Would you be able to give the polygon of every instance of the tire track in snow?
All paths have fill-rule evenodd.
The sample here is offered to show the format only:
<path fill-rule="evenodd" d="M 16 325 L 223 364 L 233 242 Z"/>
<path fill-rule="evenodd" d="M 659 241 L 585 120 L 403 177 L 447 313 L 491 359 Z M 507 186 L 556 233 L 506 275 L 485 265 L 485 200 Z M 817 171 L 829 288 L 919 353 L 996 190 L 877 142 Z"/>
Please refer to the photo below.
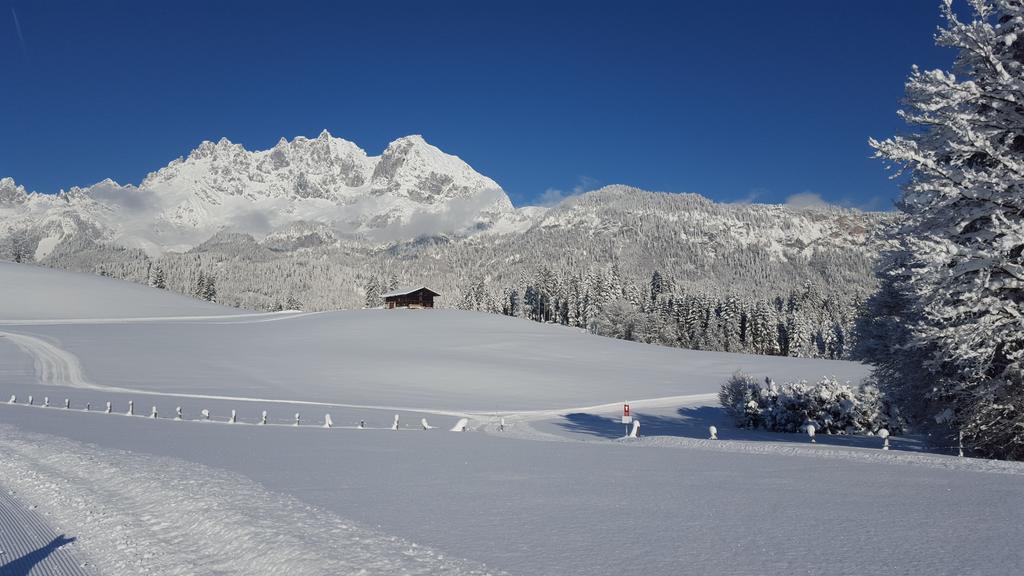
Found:
<path fill-rule="evenodd" d="M 101 448 L 54 436 L 21 432 L 11 426 L 0 425 L 0 450 L 6 457 L 0 469 L 0 483 L 14 488 L 78 536 L 84 549 L 99 563 L 105 573 L 116 575 L 267 574 L 313 575 L 332 574 L 400 574 L 412 576 L 434 574 L 481 576 L 494 573 L 481 564 L 450 558 L 434 550 L 350 523 L 331 513 L 305 505 L 293 497 L 272 493 L 246 477 L 185 461 Z"/>

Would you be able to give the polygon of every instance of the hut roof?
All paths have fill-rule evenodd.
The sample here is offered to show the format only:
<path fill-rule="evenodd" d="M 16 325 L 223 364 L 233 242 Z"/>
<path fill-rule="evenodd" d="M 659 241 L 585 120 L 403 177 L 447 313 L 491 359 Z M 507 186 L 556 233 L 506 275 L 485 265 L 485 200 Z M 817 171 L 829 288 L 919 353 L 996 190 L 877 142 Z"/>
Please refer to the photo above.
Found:
<path fill-rule="evenodd" d="M 415 286 L 396 289 L 383 294 L 380 296 L 383 298 L 395 297 L 407 295 L 422 290 L 426 290 L 435 296 L 439 296 L 439 294 L 424 286 Z"/>

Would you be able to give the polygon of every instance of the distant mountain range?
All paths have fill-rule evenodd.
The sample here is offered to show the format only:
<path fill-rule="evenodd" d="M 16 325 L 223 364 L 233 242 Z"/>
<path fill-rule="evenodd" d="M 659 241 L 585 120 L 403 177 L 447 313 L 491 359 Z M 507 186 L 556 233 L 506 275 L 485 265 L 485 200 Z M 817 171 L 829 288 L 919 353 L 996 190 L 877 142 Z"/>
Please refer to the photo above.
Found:
<path fill-rule="evenodd" d="M 819 334 L 840 331 L 846 340 L 857 306 L 875 287 L 872 267 L 884 243 L 880 232 L 896 215 L 837 208 L 795 208 L 779 205 L 715 203 L 699 195 L 651 192 L 625 186 L 611 186 L 568 198 L 553 207 L 514 207 L 500 185 L 415 135 L 397 139 L 378 157 L 324 131 L 315 139 L 282 140 L 270 150 L 250 151 L 228 141 L 208 142 L 146 177 L 137 187 L 108 181 L 55 194 L 28 193 L 10 178 L 0 179 L 0 258 L 126 278 L 255 310 L 294 307 L 315 310 L 372 306 L 375 294 L 396 284 L 427 284 L 441 293 L 439 304 L 507 313 L 589 327 L 601 313 L 606 331 L 628 320 L 606 317 L 628 308 L 648 317 L 660 305 L 659 319 L 679 323 L 679 313 L 655 302 L 666 294 L 699 296 L 704 314 L 721 315 L 728 298 L 739 298 L 750 311 L 760 305 L 793 317 L 792 299 L 818 302 L 799 313 Z M 692 345 L 661 334 L 662 342 Z M 648 286 L 657 270 L 659 287 Z"/>
<path fill-rule="evenodd" d="M 604 233 L 625 225 L 610 206 L 645 193 L 620 186 L 569 200 L 551 210 L 539 207 L 515 208 L 500 186 L 455 156 L 444 153 L 416 134 L 393 141 L 380 156 L 370 156 L 355 144 L 323 131 L 317 138 L 282 139 L 270 150 L 250 151 L 227 140 L 204 142 L 187 155 L 148 175 L 139 185 L 121 185 L 109 179 L 55 194 L 28 193 L 11 178 L 0 179 L 0 241 L 17 236 L 32 260 L 44 260 L 62 241 L 78 235 L 97 242 L 144 250 L 149 256 L 190 250 L 221 231 L 244 233 L 277 248 L 340 244 L 382 247 L 425 237 L 465 238 L 483 234 L 523 233 L 532 227 L 578 229 Z M 851 246 L 863 245 L 878 216 L 845 210 L 803 211 L 776 206 L 718 205 L 688 194 L 695 206 L 682 206 L 667 196 L 652 213 L 638 214 L 654 222 L 687 224 L 686 242 L 705 240 L 759 243 L 783 256 L 818 243 Z M 764 226 L 761 234 L 729 214 L 754 211 L 774 220 L 777 225 Z M 713 206 L 717 217 L 709 220 L 701 215 Z"/>
<path fill-rule="evenodd" d="M 84 188 L 75 187 L 57 194 L 30 194 L 8 177 L 0 180 L 0 236 L 20 231 L 34 246 L 32 257 L 43 260 L 59 241 L 81 233 L 95 240 L 141 249 L 154 256 L 167 251 L 185 251 L 223 230 L 247 233 L 259 238 L 277 234 L 292 236 L 306 228 L 319 234 L 329 229 L 333 238 L 381 244 L 410 239 L 426 234 L 463 234 L 485 230 L 511 231 L 526 227 L 531 211 L 517 211 L 501 187 L 454 156 L 447 155 L 415 134 L 393 141 L 380 156 L 370 156 L 357 145 L 323 132 L 316 138 L 282 139 L 270 150 L 250 151 L 223 138 L 217 143 L 205 141 L 189 154 L 148 175 L 139 185 L 121 185 L 109 179 Z"/>

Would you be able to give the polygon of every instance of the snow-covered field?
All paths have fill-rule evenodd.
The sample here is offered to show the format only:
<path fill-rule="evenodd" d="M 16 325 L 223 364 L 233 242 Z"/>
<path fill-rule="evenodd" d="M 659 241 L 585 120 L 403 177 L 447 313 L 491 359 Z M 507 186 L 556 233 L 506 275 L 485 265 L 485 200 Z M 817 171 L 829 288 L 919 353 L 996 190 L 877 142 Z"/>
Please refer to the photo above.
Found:
<path fill-rule="evenodd" d="M 867 368 L 853 363 L 696 352 L 610 340 L 559 327 L 483 314 L 438 310 L 252 315 L 129 284 L 26 266 L 0 265 L 0 560 L 0 574 L 576 574 L 1012 574 L 1024 561 L 1024 466 L 923 453 L 915 439 L 894 438 L 894 451 L 882 452 L 877 439 L 822 438 L 813 446 L 799 436 L 740 433 L 723 420 L 713 393 L 736 368 L 778 380 L 834 375 L 857 381 Z M 646 437 L 626 441 L 616 417 L 624 400 L 632 403 Z M 463 416 L 471 421 L 467 434 L 447 431 Z M 705 441 L 708 424 L 717 424 L 722 441 Z M 335 427 L 321 427 L 328 412 Z M 124 415 L 133 401 L 135 418 Z"/>

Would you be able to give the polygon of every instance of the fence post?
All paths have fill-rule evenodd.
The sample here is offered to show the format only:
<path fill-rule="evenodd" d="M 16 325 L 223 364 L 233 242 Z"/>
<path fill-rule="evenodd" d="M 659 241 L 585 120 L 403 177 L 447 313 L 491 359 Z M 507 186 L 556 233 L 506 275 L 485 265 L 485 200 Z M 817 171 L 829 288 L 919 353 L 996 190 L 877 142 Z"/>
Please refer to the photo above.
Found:
<path fill-rule="evenodd" d="M 177 408 L 176 406 L 176 415 L 175 420 L 183 420 L 183 414 L 182 407 L 178 406 Z"/>
<path fill-rule="evenodd" d="M 132 416 L 130 415 L 134 415 L 134 401 L 132 400 L 127 404 L 129 405 L 127 415 Z"/>
<path fill-rule="evenodd" d="M 326 428 L 332 428 L 333 426 L 333 422 L 331 418 L 331 416 L 328 412 L 325 416 L 323 427 Z"/>
<path fill-rule="evenodd" d="M 112 404 L 110 401 L 106 401 L 105 413 L 110 414 L 112 411 Z"/>
<path fill-rule="evenodd" d="M 34 400 L 32 395 L 29 395 L 28 398 L 28 405 L 33 405 L 33 402 Z"/>
<path fill-rule="evenodd" d="M 232 409 L 230 418 L 229 423 L 236 423 L 237 419 L 236 418 L 236 410 Z"/>
<path fill-rule="evenodd" d="M 153 406 L 152 409 L 151 415 L 150 417 L 156 419 L 154 418 L 158 418 L 157 406 Z"/>
<path fill-rule="evenodd" d="M 958 431 L 958 457 L 964 457 L 963 446 L 963 435 L 962 429 Z"/>
<path fill-rule="evenodd" d="M 48 396 L 44 396 L 44 401 L 43 406 L 45 407 L 49 407 L 49 400 Z"/>
<path fill-rule="evenodd" d="M 299 413 L 295 413 L 294 426 L 300 426 L 300 415 Z"/>
<path fill-rule="evenodd" d="M 91 403 L 89 402 L 87 402 L 85 406 L 84 412 L 85 411 L 91 411 Z"/>
<path fill-rule="evenodd" d="M 262 410 L 260 425 L 266 425 L 267 423 L 267 418 L 268 414 L 266 410 Z"/>
<path fill-rule="evenodd" d="M 399 414 L 395 414 L 394 416 L 394 420 L 393 425 L 391 429 L 395 431 L 399 430 L 399 422 L 400 418 Z"/>
<path fill-rule="evenodd" d="M 70 407 L 70 400 L 67 398 L 65 398 L 64 401 L 64 407 L 65 409 L 69 409 Z"/>
<path fill-rule="evenodd" d="M 12 395 L 10 398 L 8 403 L 11 404 L 15 404 L 17 400 L 16 395 Z"/>

